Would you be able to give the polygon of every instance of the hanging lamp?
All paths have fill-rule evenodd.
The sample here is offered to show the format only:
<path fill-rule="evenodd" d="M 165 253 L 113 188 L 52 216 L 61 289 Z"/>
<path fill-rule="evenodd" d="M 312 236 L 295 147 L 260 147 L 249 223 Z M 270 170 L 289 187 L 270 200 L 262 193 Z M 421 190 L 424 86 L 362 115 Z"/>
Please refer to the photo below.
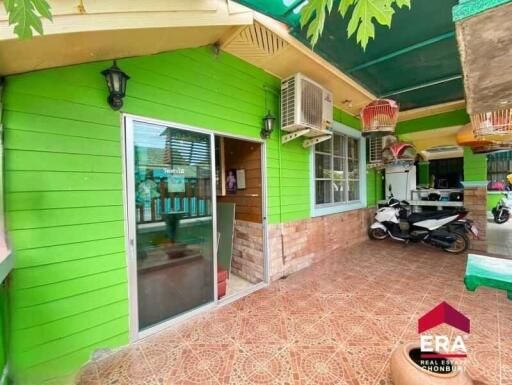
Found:
<path fill-rule="evenodd" d="M 377 99 L 366 106 L 361 110 L 360 115 L 363 127 L 362 134 L 366 136 L 371 135 L 377 135 L 390 134 L 394 133 L 397 122 L 399 110 L 399 106 L 398 103 L 390 99 Z"/>

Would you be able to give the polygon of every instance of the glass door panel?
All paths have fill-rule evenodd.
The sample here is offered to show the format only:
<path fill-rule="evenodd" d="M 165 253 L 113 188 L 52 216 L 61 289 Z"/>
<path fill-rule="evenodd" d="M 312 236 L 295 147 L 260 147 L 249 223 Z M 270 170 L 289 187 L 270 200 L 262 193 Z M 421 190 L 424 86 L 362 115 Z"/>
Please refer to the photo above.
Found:
<path fill-rule="evenodd" d="M 139 330 L 145 329 L 214 300 L 214 283 L 212 185 L 212 138 L 210 134 L 138 121 L 133 121 L 133 198 L 130 204 L 135 206 L 135 222 L 138 317 Z"/>

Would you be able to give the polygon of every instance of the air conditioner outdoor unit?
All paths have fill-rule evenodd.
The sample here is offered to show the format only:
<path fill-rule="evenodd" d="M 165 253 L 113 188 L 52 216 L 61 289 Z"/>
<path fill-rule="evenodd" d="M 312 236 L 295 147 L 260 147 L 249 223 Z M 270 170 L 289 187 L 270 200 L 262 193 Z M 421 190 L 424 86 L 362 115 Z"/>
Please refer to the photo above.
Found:
<path fill-rule="evenodd" d="M 317 83 L 301 74 L 299 73 L 283 80 L 281 84 L 281 128 L 286 131 L 291 132 L 307 129 L 313 130 L 308 134 L 304 136 L 311 137 L 326 134 L 326 131 L 332 127 L 333 119 L 333 97 L 331 92 L 327 90 Z"/>
<path fill-rule="evenodd" d="M 388 135 L 384 136 L 373 136 L 368 139 L 369 146 L 369 152 L 368 150 L 369 158 L 369 164 L 376 165 L 380 165 L 383 163 L 382 154 L 382 150 L 387 146 L 391 144 L 396 141 L 396 137 L 392 135 Z"/>

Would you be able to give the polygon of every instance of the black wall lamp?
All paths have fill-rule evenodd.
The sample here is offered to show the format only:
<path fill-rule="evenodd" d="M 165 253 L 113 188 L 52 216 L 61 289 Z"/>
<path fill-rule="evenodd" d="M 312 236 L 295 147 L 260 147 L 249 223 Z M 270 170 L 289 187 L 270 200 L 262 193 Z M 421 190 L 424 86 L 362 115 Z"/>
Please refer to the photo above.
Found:
<path fill-rule="evenodd" d="M 109 91 L 108 102 L 111 107 L 115 110 L 119 110 L 123 105 L 123 98 L 126 93 L 126 88 L 127 82 L 130 77 L 120 69 L 117 65 L 116 61 L 114 59 L 113 65 L 109 68 L 102 71 L 101 74 L 105 77 Z"/>
<path fill-rule="evenodd" d="M 269 111 L 267 115 L 263 118 L 263 127 L 261 131 L 261 136 L 264 140 L 265 139 L 269 138 L 273 131 L 275 123 L 276 118 Z"/>
<path fill-rule="evenodd" d="M 273 131 L 275 124 L 276 117 L 271 113 L 269 108 L 268 107 L 267 93 L 272 90 L 265 86 L 263 89 L 264 90 L 265 104 L 265 110 L 269 111 L 268 112 L 267 114 L 263 119 L 263 128 L 261 129 L 260 134 L 262 139 L 268 139 L 271 135 Z"/>

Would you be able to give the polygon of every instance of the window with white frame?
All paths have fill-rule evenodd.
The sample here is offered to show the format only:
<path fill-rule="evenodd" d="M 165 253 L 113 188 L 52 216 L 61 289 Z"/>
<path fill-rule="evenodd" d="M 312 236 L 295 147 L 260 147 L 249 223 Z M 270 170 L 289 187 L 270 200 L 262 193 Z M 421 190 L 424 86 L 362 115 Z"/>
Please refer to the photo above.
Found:
<path fill-rule="evenodd" d="M 361 201 L 360 180 L 360 139 L 346 134 L 338 133 L 333 133 L 332 138 L 326 141 L 316 144 L 314 150 L 314 176 L 315 208 L 319 208 L 344 205 L 350 203 Z"/>

